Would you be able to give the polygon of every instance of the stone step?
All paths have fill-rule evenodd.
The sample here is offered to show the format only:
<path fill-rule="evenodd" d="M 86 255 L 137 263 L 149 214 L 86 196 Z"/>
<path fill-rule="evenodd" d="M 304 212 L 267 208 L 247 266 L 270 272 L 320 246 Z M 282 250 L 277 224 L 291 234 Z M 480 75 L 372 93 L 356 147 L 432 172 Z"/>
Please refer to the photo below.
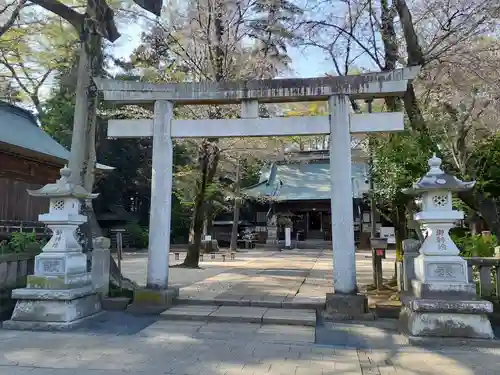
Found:
<path fill-rule="evenodd" d="M 251 323 L 281 325 L 310 326 L 316 326 L 316 310 L 312 309 L 308 310 L 302 309 L 282 309 L 263 307 L 237 306 L 192 305 L 179 305 L 163 312 L 160 316 L 161 319 L 168 320 L 185 320 L 215 322 L 230 322 Z"/>
<path fill-rule="evenodd" d="M 228 306 L 251 307 L 256 307 L 280 309 L 313 310 L 322 311 L 325 307 L 325 297 L 309 297 L 277 298 L 267 298 L 249 299 L 236 297 L 234 298 L 225 298 L 221 297 L 211 298 L 190 298 L 178 297 L 175 301 L 175 305 L 189 305 L 212 306 Z"/>

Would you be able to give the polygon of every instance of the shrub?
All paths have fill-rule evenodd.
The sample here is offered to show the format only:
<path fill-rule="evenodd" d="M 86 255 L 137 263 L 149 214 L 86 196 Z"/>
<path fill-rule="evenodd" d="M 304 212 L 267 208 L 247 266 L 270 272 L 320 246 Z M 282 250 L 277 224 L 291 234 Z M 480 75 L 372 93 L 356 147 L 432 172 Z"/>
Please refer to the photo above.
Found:
<path fill-rule="evenodd" d="M 27 251 L 31 252 L 35 252 L 40 251 L 46 242 L 47 241 L 37 241 L 35 232 L 13 232 L 9 241 L 5 240 L 0 243 L 0 254 L 13 253 L 21 253 Z"/>
<path fill-rule="evenodd" d="M 475 235 L 470 235 L 462 238 L 454 239 L 457 245 L 461 251 L 461 256 L 468 257 L 490 257 L 494 256 L 495 247 L 498 244 L 496 236 L 493 235 L 489 236 L 485 236 L 477 234 Z"/>
<path fill-rule="evenodd" d="M 142 227 L 136 222 L 129 222 L 125 227 L 126 233 L 128 234 L 131 246 L 139 249 L 143 249 L 148 247 L 149 237 L 149 233 L 147 229 Z"/>
<path fill-rule="evenodd" d="M 277 225 L 282 228 L 292 227 L 293 223 L 291 218 L 287 216 L 279 216 L 277 220 Z"/>

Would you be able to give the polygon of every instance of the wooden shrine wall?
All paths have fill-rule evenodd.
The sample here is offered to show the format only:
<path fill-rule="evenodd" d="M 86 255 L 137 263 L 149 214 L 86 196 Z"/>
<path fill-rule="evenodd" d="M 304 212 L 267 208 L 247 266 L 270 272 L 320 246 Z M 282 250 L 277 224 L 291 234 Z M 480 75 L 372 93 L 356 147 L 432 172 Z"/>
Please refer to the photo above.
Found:
<path fill-rule="evenodd" d="M 48 212 L 48 199 L 32 197 L 27 193 L 26 189 L 37 189 L 49 182 L 55 182 L 59 175 L 59 170 L 63 165 L 50 164 L 16 155 L 4 153 L 0 152 L 0 221 L 37 221 L 40 213 Z"/>

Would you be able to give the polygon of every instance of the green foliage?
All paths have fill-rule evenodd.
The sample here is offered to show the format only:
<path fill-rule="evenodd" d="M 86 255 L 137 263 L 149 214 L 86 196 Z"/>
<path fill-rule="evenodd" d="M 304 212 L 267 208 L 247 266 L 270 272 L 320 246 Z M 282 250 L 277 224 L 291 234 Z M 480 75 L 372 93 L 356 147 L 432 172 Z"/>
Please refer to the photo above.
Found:
<path fill-rule="evenodd" d="M 291 227 L 293 223 L 292 222 L 291 218 L 288 216 L 283 216 L 279 215 L 277 219 L 277 223 L 278 227 L 282 228 Z"/>
<path fill-rule="evenodd" d="M 145 227 L 140 226 L 138 222 L 129 222 L 125 227 L 126 232 L 129 236 L 130 245 L 135 248 L 139 249 L 143 249 L 148 247 L 149 237 L 149 233 L 148 229 L 144 228 Z"/>
<path fill-rule="evenodd" d="M 249 22 L 249 36 L 255 39 L 255 53 L 262 53 L 266 59 L 272 60 L 272 66 L 288 67 L 291 62 L 287 49 L 287 42 L 292 41 L 296 36 L 290 27 L 290 23 L 303 13 L 303 9 L 297 6 L 295 2 L 284 0 L 256 0 L 253 4 L 251 11 L 255 14 Z M 278 70 L 274 70 L 274 73 Z"/>
<path fill-rule="evenodd" d="M 476 186 L 489 197 L 500 197 L 500 192 L 500 133 L 494 136 L 485 138 L 478 142 L 472 155 L 474 166 L 475 176 L 464 176 L 467 177 L 473 177 L 478 181 Z"/>
<path fill-rule="evenodd" d="M 432 153 L 430 145 L 426 143 L 424 139 L 419 133 L 409 130 L 404 132 L 387 136 L 374 137 L 372 143 L 374 146 L 374 158 L 373 175 L 376 188 L 376 194 L 378 199 L 387 201 L 388 203 L 409 199 L 401 193 L 401 189 L 411 187 L 414 182 L 425 174 L 428 168 L 427 162 Z"/>
<path fill-rule="evenodd" d="M 45 244 L 45 241 L 37 241 L 35 232 L 13 232 L 9 241 L 5 240 L 0 243 L 0 254 L 14 253 L 31 252 L 35 252 L 40 251 Z"/>
<path fill-rule="evenodd" d="M 246 187 L 251 186 L 258 183 L 260 176 L 260 172 L 265 162 L 265 161 L 261 160 L 257 160 L 246 158 L 241 161 L 242 174 L 241 176 L 240 183 L 241 187 Z"/>
<path fill-rule="evenodd" d="M 384 218 L 390 221 L 395 226 L 396 244 L 396 252 L 398 259 L 402 254 L 402 242 L 407 236 L 407 206 L 414 197 L 403 194 L 402 190 L 411 187 L 413 183 L 425 174 L 427 170 L 427 161 L 431 155 L 432 145 L 420 133 L 410 130 L 401 133 L 371 137 L 370 142 L 373 152 L 373 158 L 374 162 L 371 169 L 375 187 L 373 194 L 376 202 L 377 208 Z"/>
<path fill-rule="evenodd" d="M 463 237 L 462 233 L 457 233 L 455 232 L 450 235 L 452 239 L 460 250 L 460 255 L 464 257 L 490 257 L 494 256 L 494 248 L 498 245 L 498 241 L 495 235 L 489 236 L 480 235 L 478 234 L 474 235 L 466 234 Z"/>
<path fill-rule="evenodd" d="M 57 141 L 68 149 L 70 148 L 71 144 L 73 117 L 74 112 L 75 92 L 73 91 L 68 92 L 65 91 L 57 93 L 48 99 L 43 106 L 44 110 L 41 117 L 42 128 Z"/>
<path fill-rule="evenodd" d="M 35 106 L 37 110 L 41 112 L 41 93 L 43 86 L 47 84 L 54 73 L 58 73 L 72 65 L 74 52 L 79 47 L 78 34 L 71 25 L 60 21 L 59 17 L 47 12 L 40 12 L 39 8 L 26 8 L 21 14 L 20 20 L 4 34 L 0 38 L 0 65 L 15 84 L 23 98 Z"/>

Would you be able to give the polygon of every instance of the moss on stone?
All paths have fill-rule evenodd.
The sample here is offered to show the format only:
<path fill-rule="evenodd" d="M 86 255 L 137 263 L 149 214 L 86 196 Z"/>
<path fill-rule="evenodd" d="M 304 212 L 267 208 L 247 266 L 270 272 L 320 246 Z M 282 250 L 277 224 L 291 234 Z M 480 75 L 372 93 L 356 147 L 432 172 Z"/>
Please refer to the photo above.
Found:
<path fill-rule="evenodd" d="M 78 283 L 73 283 L 69 284 L 65 282 L 64 277 L 60 276 L 48 277 L 29 275 L 27 278 L 27 284 L 28 288 L 37 289 L 70 289 L 82 287 L 89 284 L 84 282 Z"/>
<path fill-rule="evenodd" d="M 134 291 L 134 302 L 142 303 L 147 304 L 164 304 L 165 302 L 165 296 L 163 291 L 148 289 L 140 289 Z"/>

